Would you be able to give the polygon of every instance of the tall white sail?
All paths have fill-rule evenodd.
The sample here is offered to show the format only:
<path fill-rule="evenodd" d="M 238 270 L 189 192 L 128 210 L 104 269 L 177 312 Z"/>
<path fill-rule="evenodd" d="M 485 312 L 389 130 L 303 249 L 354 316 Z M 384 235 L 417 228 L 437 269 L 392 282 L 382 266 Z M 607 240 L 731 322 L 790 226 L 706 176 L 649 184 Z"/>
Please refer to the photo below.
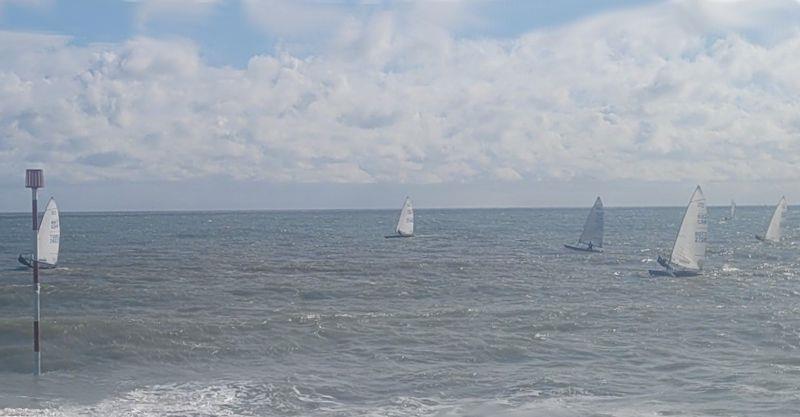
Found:
<path fill-rule="evenodd" d="M 54 265 L 57 263 L 59 252 L 60 231 L 59 212 L 55 201 L 52 197 L 46 206 L 37 237 L 38 249 L 38 262 L 46 264 Z"/>
<path fill-rule="evenodd" d="M 397 233 L 402 236 L 409 236 L 413 235 L 414 227 L 414 214 L 411 199 L 407 196 L 401 211 L 396 230 Z"/>
<path fill-rule="evenodd" d="M 592 246 L 600 248 L 603 244 L 604 226 L 604 213 L 603 204 L 601 198 L 598 196 L 588 216 L 581 235 L 578 241 L 581 243 L 587 244 L 591 243 Z"/>
<path fill-rule="evenodd" d="M 698 186 L 691 197 L 681 224 L 673 249 L 670 259 L 672 264 L 686 269 L 698 270 L 702 269 L 703 263 L 705 258 L 707 235 L 707 209 L 704 195 L 700 187 Z"/>
<path fill-rule="evenodd" d="M 730 213 L 730 218 L 731 220 L 735 218 L 736 205 L 735 201 L 731 200 Z"/>
<path fill-rule="evenodd" d="M 785 213 L 788 209 L 788 204 L 786 198 L 782 197 L 776 207 L 764 237 L 765 240 L 776 242 L 781 239 L 781 225 L 782 219 Z"/>

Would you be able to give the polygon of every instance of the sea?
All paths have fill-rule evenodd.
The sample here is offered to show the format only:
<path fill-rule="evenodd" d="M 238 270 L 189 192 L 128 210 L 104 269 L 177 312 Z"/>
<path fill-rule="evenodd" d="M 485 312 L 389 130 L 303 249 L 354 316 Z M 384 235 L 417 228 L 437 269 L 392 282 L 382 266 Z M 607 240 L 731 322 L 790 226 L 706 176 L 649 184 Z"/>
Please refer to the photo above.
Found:
<path fill-rule="evenodd" d="M 784 241 L 770 245 L 756 240 L 754 234 L 764 232 L 773 207 L 739 207 L 735 221 L 723 221 L 728 207 L 710 208 L 708 253 L 703 276 L 689 278 L 649 277 L 658 255 L 669 255 L 684 208 L 607 208 L 604 254 L 572 252 L 562 246 L 576 241 L 589 209 L 417 209 L 415 238 L 385 239 L 394 229 L 398 210 L 92 213 L 62 213 L 59 267 L 42 271 L 42 376 L 32 377 L 31 272 L 17 264 L 17 254 L 31 252 L 30 217 L 25 214 L 0 214 L 0 416 L 440 416 L 597 416 L 797 416 L 800 410 L 800 215 L 791 208 L 784 220 Z"/>

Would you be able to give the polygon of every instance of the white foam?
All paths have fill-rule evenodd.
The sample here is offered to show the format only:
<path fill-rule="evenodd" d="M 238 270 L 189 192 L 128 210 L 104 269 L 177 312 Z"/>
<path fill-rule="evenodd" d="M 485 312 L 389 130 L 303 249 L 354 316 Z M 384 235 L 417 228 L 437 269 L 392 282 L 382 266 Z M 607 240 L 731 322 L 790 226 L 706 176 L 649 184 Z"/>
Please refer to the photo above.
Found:
<path fill-rule="evenodd" d="M 559 397 L 539 398 L 540 392 L 520 404 L 513 400 L 482 401 L 477 399 L 453 401 L 436 398 L 395 397 L 381 405 L 345 404 L 332 397 L 293 386 L 278 387 L 256 383 L 235 383 L 206 386 L 192 383 L 154 386 L 131 391 L 118 398 L 105 400 L 93 405 L 54 405 L 40 409 L 1 409 L 0 416 L 35 417 L 101 417 L 199 416 L 272 416 L 299 415 L 311 417 L 357 416 L 366 417 L 403 417 L 407 416 L 430 417 L 580 417 L 588 415 L 599 415 L 612 417 L 638 417 L 657 416 L 666 411 L 684 413 L 677 404 L 667 404 L 639 399 L 640 404 L 618 397 L 599 397 L 583 394 L 568 394 Z"/>

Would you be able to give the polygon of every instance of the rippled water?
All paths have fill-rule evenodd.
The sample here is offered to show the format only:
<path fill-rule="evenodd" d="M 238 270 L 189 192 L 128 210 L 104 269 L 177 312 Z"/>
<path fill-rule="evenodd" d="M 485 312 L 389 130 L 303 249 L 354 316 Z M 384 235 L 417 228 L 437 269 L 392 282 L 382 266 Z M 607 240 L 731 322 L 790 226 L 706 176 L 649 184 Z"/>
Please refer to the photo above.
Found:
<path fill-rule="evenodd" d="M 712 209 L 706 274 L 696 278 L 649 278 L 646 269 L 655 267 L 654 257 L 669 252 L 683 210 L 679 208 L 606 209 L 606 254 L 569 253 L 561 244 L 576 240 L 588 209 L 417 210 L 417 238 L 386 240 L 398 213 L 391 211 L 350 211 L 98 214 L 63 214 L 61 267 L 43 272 L 43 377 L 31 378 L 30 271 L 17 268 L 15 256 L 30 244 L 28 216 L 0 214 L 0 411 L 0 415 L 47 416 L 241 415 L 290 416 L 788 416 L 800 411 L 800 218 L 791 209 L 785 222 L 786 242 L 769 245 L 754 240 L 753 233 L 762 233 L 772 208 L 740 206 L 736 222 L 720 223 L 728 208 Z"/>

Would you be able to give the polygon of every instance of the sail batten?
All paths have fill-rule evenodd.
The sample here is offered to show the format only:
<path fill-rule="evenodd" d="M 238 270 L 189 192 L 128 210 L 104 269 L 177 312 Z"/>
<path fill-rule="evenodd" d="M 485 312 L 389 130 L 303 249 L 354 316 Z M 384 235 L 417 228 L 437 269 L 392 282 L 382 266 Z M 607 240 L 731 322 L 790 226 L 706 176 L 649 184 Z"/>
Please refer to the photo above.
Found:
<path fill-rule="evenodd" d="M 673 265 L 690 270 L 701 270 L 704 262 L 707 242 L 707 211 L 705 198 L 699 185 L 693 193 L 686 210 L 670 257 L 670 261 Z"/>
<path fill-rule="evenodd" d="M 38 253 L 38 257 L 37 261 L 44 264 L 55 265 L 58 260 L 60 241 L 60 223 L 58 207 L 54 199 L 50 198 L 46 207 L 40 225 L 37 237 Z"/>
<path fill-rule="evenodd" d="M 578 240 L 579 243 L 590 244 L 594 247 L 600 248 L 603 246 L 604 224 L 604 210 L 602 200 L 598 196 L 587 218 L 581 235 Z"/>
<path fill-rule="evenodd" d="M 406 197 L 406 199 L 402 208 L 401 211 L 396 229 L 397 234 L 401 236 L 412 236 L 414 231 L 414 214 L 412 204 L 410 197 Z"/>
<path fill-rule="evenodd" d="M 782 197 L 778 203 L 773 214 L 766 232 L 764 236 L 765 240 L 776 242 L 780 241 L 781 237 L 781 225 L 783 216 L 788 209 L 788 204 L 786 198 Z"/>

